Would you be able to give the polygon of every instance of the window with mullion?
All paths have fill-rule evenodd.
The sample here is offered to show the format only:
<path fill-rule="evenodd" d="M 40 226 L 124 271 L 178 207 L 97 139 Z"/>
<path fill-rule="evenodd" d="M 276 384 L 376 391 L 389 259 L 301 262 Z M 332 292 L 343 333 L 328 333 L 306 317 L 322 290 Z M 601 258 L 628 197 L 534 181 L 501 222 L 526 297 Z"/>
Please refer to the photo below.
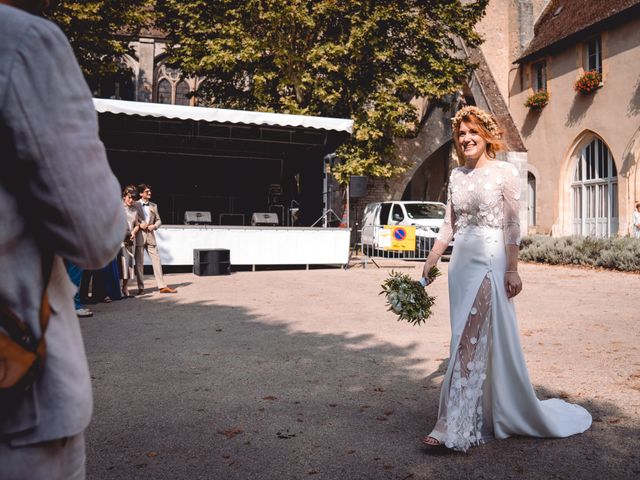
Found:
<path fill-rule="evenodd" d="M 178 84 L 176 88 L 176 99 L 175 101 L 176 105 L 190 105 L 190 100 L 189 93 L 190 93 L 188 85 L 185 80 L 181 80 Z"/>
<path fill-rule="evenodd" d="M 595 139 L 583 149 L 575 167 L 572 185 L 573 234 L 580 235 L 610 236 L 616 234 L 618 225 L 617 210 L 618 210 L 617 169 L 609 150 L 601 139 Z"/>
<path fill-rule="evenodd" d="M 162 79 L 158 84 L 157 91 L 157 103 L 168 104 L 172 104 L 172 87 L 170 82 L 166 79 Z"/>
<path fill-rule="evenodd" d="M 601 45 L 601 41 L 600 37 L 596 37 L 586 42 L 586 59 L 585 70 L 590 71 L 596 71 L 602 74 L 602 62 Z"/>
<path fill-rule="evenodd" d="M 543 91 L 547 91 L 547 80 L 546 65 L 546 61 L 542 60 L 544 61 L 537 62 L 533 64 L 533 90 L 536 92 Z"/>

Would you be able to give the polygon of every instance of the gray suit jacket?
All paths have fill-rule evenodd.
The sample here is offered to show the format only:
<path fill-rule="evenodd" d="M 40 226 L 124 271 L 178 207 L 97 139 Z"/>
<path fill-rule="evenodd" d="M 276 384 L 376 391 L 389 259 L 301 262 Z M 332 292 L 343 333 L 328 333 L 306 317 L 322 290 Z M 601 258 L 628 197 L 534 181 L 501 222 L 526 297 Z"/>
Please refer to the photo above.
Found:
<path fill-rule="evenodd" d="M 159 214 L 157 204 L 149 202 L 149 207 L 150 218 L 148 223 L 155 226 L 156 230 L 160 227 L 162 223 Z M 150 232 L 144 231 L 143 232 L 144 245 L 157 245 L 155 235 L 155 230 Z M 143 212 L 142 218 L 144 221 L 144 211 L 143 202 L 139 200 L 140 205 Z"/>
<path fill-rule="evenodd" d="M 118 183 L 109 168 L 103 146 L 99 139 L 95 112 L 90 93 L 68 42 L 62 32 L 52 23 L 9 6 L 0 4 L 0 204 L 0 299 L 29 324 L 36 335 L 40 335 L 38 313 L 43 285 L 41 258 L 43 250 L 56 254 L 48 290 L 52 312 L 47 333 L 47 358 L 43 374 L 15 412 L 0 425 L 0 441 L 9 441 L 14 445 L 23 445 L 74 435 L 85 429 L 89 422 L 92 408 L 91 386 L 81 334 L 72 299 L 76 288 L 70 283 L 61 256 L 85 268 L 101 268 L 114 257 L 126 230 Z"/>

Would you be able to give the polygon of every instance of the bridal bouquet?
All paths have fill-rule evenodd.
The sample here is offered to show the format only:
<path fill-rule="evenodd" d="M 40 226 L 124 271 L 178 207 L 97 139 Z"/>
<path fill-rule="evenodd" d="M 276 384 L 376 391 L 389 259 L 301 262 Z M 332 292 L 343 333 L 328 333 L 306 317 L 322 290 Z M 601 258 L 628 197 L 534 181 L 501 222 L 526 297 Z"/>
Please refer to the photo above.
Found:
<path fill-rule="evenodd" d="M 391 271 L 389 277 L 383 282 L 381 286 L 383 290 L 379 294 L 385 294 L 387 302 L 389 306 L 388 310 L 392 311 L 398 315 L 398 321 L 405 320 L 415 325 L 419 325 L 427 320 L 432 314 L 431 309 L 435 302 L 436 297 L 428 295 L 424 288 L 428 283 L 428 279 L 422 279 L 418 281 L 413 280 L 409 275 L 398 272 Z M 432 279 L 442 274 L 435 265 L 429 272 L 428 277 Z"/>

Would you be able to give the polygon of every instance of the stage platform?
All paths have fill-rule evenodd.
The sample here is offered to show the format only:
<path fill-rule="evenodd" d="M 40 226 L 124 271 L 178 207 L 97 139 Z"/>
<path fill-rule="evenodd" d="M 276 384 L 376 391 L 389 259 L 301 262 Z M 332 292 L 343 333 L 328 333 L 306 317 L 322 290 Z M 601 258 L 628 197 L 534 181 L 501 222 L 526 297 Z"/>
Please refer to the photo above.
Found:
<path fill-rule="evenodd" d="M 163 225 L 156 233 L 162 264 L 179 266 L 193 264 L 193 249 L 229 248 L 231 265 L 246 265 L 250 266 L 263 265 L 348 265 L 351 229 L 345 228 L 278 227 L 242 226 L 213 226 Z M 145 255 L 145 264 L 149 264 L 149 257 Z"/>

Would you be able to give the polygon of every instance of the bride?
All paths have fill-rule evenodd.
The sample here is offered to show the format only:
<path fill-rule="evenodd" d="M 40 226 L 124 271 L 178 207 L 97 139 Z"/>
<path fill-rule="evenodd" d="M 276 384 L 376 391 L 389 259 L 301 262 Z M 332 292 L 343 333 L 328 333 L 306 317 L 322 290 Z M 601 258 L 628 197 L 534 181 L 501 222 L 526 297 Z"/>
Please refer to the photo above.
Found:
<path fill-rule="evenodd" d="M 591 416 L 584 408 L 556 399 L 538 400 L 531 384 L 519 340 L 513 299 L 523 288 L 517 268 L 520 237 L 519 220 L 520 177 L 516 168 L 509 163 L 495 160 L 496 152 L 502 149 L 501 132 L 492 115 L 476 107 L 468 106 L 459 110 L 453 120 L 454 142 L 459 158 L 465 161 L 464 166 L 454 169 L 450 176 L 445 220 L 434 246 L 425 262 L 423 276 L 427 276 L 455 234 L 455 244 L 448 272 L 451 324 L 452 332 L 449 365 L 442 385 L 437 422 L 433 430 L 423 441 L 428 450 L 464 450 L 493 438 L 503 439 L 513 435 L 540 437 L 564 437 L 583 432 L 591 426 Z"/>

